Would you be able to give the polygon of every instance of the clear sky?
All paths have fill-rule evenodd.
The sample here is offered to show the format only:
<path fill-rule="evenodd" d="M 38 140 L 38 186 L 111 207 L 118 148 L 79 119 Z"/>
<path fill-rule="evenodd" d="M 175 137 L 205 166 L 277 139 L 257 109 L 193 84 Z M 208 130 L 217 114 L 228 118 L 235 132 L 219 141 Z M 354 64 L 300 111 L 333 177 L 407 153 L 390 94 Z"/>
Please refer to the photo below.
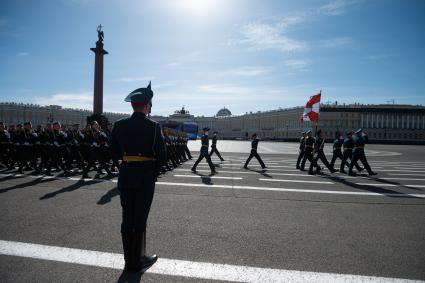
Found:
<path fill-rule="evenodd" d="M 130 112 L 130 107 L 122 99 L 135 88 L 146 86 L 151 79 L 154 92 L 153 114 L 167 115 L 184 105 L 192 114 L 211 116 L 224 106 L 235 114 L 304 105 L 308 98 L 322 89 L 322 102 L 336 100 L 340 103 L 387 103 L 391 100 L 401 104 L 425 104 L 425 0 L 312 0 L 308 1 L 264 0 L 36 0 L 0 0 L 0 101 L 14 101 L 92 109 L 94 54 L 88 49 L 95 46 L 97 38 L 96 28 L 100 23 L 104 26 L 106 55 L 104 66 L 104 111 Z"/>

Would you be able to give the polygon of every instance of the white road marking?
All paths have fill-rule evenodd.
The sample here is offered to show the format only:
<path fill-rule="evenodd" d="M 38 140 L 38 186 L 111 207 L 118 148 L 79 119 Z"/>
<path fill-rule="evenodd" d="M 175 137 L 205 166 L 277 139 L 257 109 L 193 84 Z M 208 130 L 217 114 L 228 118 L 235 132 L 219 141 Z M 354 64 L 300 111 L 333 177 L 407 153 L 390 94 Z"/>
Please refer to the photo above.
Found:
<path fill-rule="evenodd" d="M 333 182 L 323 181 L 313 181 L 299 180 L 281 179 L 271 179 L 261 178 L 258 180 L 262 181 L 279 182 L 286 182 L 301 183 L 305 183 L 322 184 L 334 184 Z"/>
<path fill-rule="evenodd" d="M 248 170 L 246 171 L 233 171 L 221 170 L 217 172 L 220 174 L 247 174 L 258 175 L 262 173 L 260 172 L 253 172 Z M 286 176 L 295 176 L 310 177 L 314 177 L 313 175 L 305 174 L 285 173 L 272 173 L 273 175 Z M 186 169 L 182 169 L 178 168 L 173 170 L 178 171 L 182 171 L 189 172 L 192 170 Z M 204 170 L 202 169 L 198 170 L 197 168 L 197 171 L 202 172 L 210 172 L 210 170 Z M 293 171 L 297 171 L 299 170 L 295 170 Z M 267 172 L 263 172 L 266 173 L 267 175 Z"/>
<path fill-rule="evenodd" d="M 393 167 L 396 169 L 412 170 L 424 170 L 424 174 L 425 172 L 425 168 L 423 167 L 417 167 L 403 166 L 399 166 L 397 167 Z"/>
<path fill-rule="evenodd" d="M 295 169 L 281 169 L 267 168 L 267 171 L 282 171 L 295 172 L 299 172 L 299 170 L 292 167 Z M 217 165 L 216 169 L 224 168 L 231 169 L 236 169 L 240 166 L 222 166 L 218 167 Z M 196 167 L 207 168 L 209 168 L 210 167 L 206 164 L 201 164 Z M 260 169 L 262 167 L 257 167 L 249 166 L 249 168 L 256 168 Z M 242 166 L 239 167 L 242 168 Z"/>
<path fill-rule="evenodd" d="M 172 176 L 179 177 L 197 178 L 199 179 L 199 178 L 222 179 L 228 179 L 241 180 L 244 178 L 240 177 L 231 177 L 215 176 L 207 176 L 191 175 L 179 175 L 177 174 Z"/>
<path fill-rule="evenodd" d="M 415 194 L 393 193 L 381 193 L 363 192 L 343 191 L 321 190 L 294 189 L 286 188 L 261 187 L 249 186 L 223 185 L 209 184 L 198 184 L 167 182 L 156 182 L 157 185 L 173 186 L 194 187 L 217 188 L 231 189 L 244 190 L 254 190 L 273 191 L 288 192 L 311 193 L 327 194 L 350 195 L 380 196 L 385 196 L 414 197 L 425 198 L 425 194 Z M 0 175 L 7 176 L 24 176 L 35 179 L 48 179 L 67 180 L 71 179 L 68 177 L 42 176 L 27 175 L 23 174 L 0 174 Z M 425 185 L 401 185 L 389 184 L 367 183 L 355 183 L 358 185 L 378 186 L 405 187 L 420 188 L 425 187 Z M 117 179 L 96 179 L 87 178 L 83 179 L 78 179 L 79 181 L 92 182 L 108 182 L 117 183 Z M 269 180 L 268 178 L 263 180 Z"/>
<path fill-rule="evenodd" d="M 232 185 L 219 185 L 213 184 L 209 185 L 203 184 L 176 183 L 172 182 L 157 182 L 156 185 L 171 186 L 194 187 L 201 187 L 210 189 L 215 188 L 231 189 L 240 190 L 248 190 L 271 191 L 285 192 L 308 193 L 326 194 L 347 195 L 370 196 L 389 196 L 408 197 L 412 197 L 425 198 L 425 194 L 415 194 L 393 193 L 378 193 L 370 192 L 348 191 L 320 190 L 302 189 L 281 188 L 269 187 L 244 186 Z"/>
<path fill-rule="evenodd" d="M 236 282 L 266 282 L 270 283 L 291 282 L 305 282 L 330 283 L 334 282 L 345 283 L 351 282 L 356 283 L 366 282 L 371 283 L 424 283 L 424 281 L 395 278 L 367 276 L 346 274 L 328 273 L 277 269 L 213 263 L 188 261 L 182 260 L 159 258 L 156 264 L 149 269 L 146 273 L 212 280 L 218 280 Z M 0 254 L 4 255 L 46 260 L 91 266 L 116 269 L 122 269 L 124 265 L 124 260 L 122 254 L 53 246 L 0 240 Z"/>
<path fill-rule="evenodd" d="M 398 176 L 419 176 L 423 177 L 425 175 L 423 174 L 418 174 L 402 173 L 390 173 L 387 175 Z"/>
<path fill-rule="evenodd" d="M 418 173 L 422 173 L 424 174 L 425 172 L 423 171 L 414 171 L 410 170 L 394 169 L 384 169 L 385 172 L 403 172 Z"/>
<path fill-rule="evenodd" d="M 408 184 L 408 185 L 403 184 L 403 185 L 394 184 L 376 183 L 356 183 L 356 185 L 370 186 L 387 187 L 404 187 L 421 188 L 425 188 L 425 185 Z"/>
<path fill-rule="evenodd" d="M 387 177 L 383 178 L 379 178 L 378 180 L 402 180 L 417 181 L 425 181 L 425 179 L 415 178 L 407 178 L 391 177 Z"/>

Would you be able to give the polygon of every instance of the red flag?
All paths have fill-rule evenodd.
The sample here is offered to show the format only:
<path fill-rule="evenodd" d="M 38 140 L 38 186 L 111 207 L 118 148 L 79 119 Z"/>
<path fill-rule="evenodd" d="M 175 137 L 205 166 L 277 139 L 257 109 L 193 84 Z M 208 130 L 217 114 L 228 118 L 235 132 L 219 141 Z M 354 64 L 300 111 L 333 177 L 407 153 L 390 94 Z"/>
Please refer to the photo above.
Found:
<path fill-rule="evenodd" d="M 321 90 L 317 95 L 311 96 L 309 101 L 307 102 L 303 112 L 301 116 L 301 122 L 305 121 L 318 122 L 319 118 L 320 104 L 321 94 Z"/>

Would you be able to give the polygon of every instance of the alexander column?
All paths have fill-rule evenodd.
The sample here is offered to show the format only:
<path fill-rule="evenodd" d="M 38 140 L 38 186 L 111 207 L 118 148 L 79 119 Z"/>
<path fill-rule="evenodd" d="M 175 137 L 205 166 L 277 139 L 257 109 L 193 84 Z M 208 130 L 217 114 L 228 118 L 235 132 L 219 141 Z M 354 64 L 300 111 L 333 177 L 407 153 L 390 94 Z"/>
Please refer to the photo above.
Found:
<path fill-rule="evenodd" d="M 97 29 L 98 36 L 98 40 L 96 43 L 96 48 L 91 48 L 89 49 L 95 53 L 94 83 L 93 102 L 93 115 L 86 118 L 88 123 L 96 120 L 102 128 L 106 128 L 107 124 L 107 118 L 102 115 L 103 111 L 103 59 L 104 55 L 109 53 L 103 49 L 103 45 L 104 33 L 100 24 Z"/>

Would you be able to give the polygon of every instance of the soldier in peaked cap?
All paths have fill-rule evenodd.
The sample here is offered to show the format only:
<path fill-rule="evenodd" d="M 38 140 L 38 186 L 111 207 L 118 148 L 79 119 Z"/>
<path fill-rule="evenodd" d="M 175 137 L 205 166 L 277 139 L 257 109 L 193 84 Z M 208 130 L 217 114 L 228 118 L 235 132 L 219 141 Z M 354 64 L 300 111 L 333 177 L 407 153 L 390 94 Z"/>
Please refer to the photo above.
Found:
<path fill-rule="evenodd" d="M 368 141 L 368 137 L 366 133 L 364 133 L 362 129 L 358 129 L 355 133 L 355 137 L 353 137 L 353 143 L 354 145 L 352 161 L 349 167 L 349 171 L 348 174 L 352 176 L 356 176 L 355 175 L 352 171 L 354 164 L 356 164 L 359 159 L 363 164 L 369 175 L 375 175 L 378 173 L 373 172 L 368 163 L 365 154 L 364 149 L 365 145 Z"/>
<path fill-rule="evenodd" d="M 153 197 L 158 174 L 166 158 L 166 151 L 162 131 L 158 123 L 148 118 L 152 105 L 153 93 L 150 82 L 148 87 L 136 89 L 125 98 L 125 102 L 131 102 L 134 112 L 130 117 L 115 122 L 111 135 L 111 149 L 114 155 L 122 159 L 118 180 L 118 187 L 122 209 L 122 221 L 121 230 L 125 262 L 124 273 L 140 272 L 152 266 L 157 260 L 157 255 L 146 256 L 146 225 Z"/>
<path fill-rule="evenodd" d="M 251 150 L 250 154 L 246 161 L 244 166 L 243 167 L 244 169 L 248 169 L 248 167 L 247 167 L 251 159 L 254 157 L 257 159 L 263 169 L 267 168 L 257 151 L 259 140 L 259 139 L 256 133 L 255 133 L 252 135 Z"/>
<path fill-rule="evenodd" d="M 296 168 L 296 169 L 300 169 L 300 164 L 304 156 L 305 150 L 305 146 L 306 132 L 302 132 L 302 135 L 300 139 L 299 150 L 299 154 L 297 159 Z"/>
<path fill-rule="evenodd" d="M 348 168 L 350 165 L 350 161 L 349 163 L 348 159 L 352 160 L 353 144 L 353 136 L 352 138 L 353 133 L 354 132 L 350 131 L 346 133 L 346 138 L 344 139 L 343 146 L 343 157 L 340 166 L 340 171 L 341 173 L 345 173 L 347 172 L 343 170 L 347 164 Z M 365 169 L 361 167 L 360 167 L 357 162 L 354 165 L 359 173 L 360 172 Z"/>
<path fill-rule="evenodd" d="M 209 153 L 208 155 L 209 140 L 208 133 L 209 129 L 210 128 L 206 127 L 202 129 L 204 133 L 201 139 L 201 144 L 200 154 L 198 158 L 194 164 L 191 170 L 191 171 L 196 172 L 196 168 L 197 166 L 203 158 L 205 158 L 211 170 L 211 175 L 217 174 L 216 173 L 215 167 L 211 160 Z"/>
<path fill-rule="evenodd" d="M 224 160 L 221 155 L 217 149 L 217 140 L 218 140 L 217 136 L 218 132 L 215 131 L 213 134 L 212 140 L 211 151 L 209 155 L 210 155 L 210 157 L 214 154 L 212 153 L 216 153 L 218 157 L 219 157 L 221 161 L 225 161 Z"/>

